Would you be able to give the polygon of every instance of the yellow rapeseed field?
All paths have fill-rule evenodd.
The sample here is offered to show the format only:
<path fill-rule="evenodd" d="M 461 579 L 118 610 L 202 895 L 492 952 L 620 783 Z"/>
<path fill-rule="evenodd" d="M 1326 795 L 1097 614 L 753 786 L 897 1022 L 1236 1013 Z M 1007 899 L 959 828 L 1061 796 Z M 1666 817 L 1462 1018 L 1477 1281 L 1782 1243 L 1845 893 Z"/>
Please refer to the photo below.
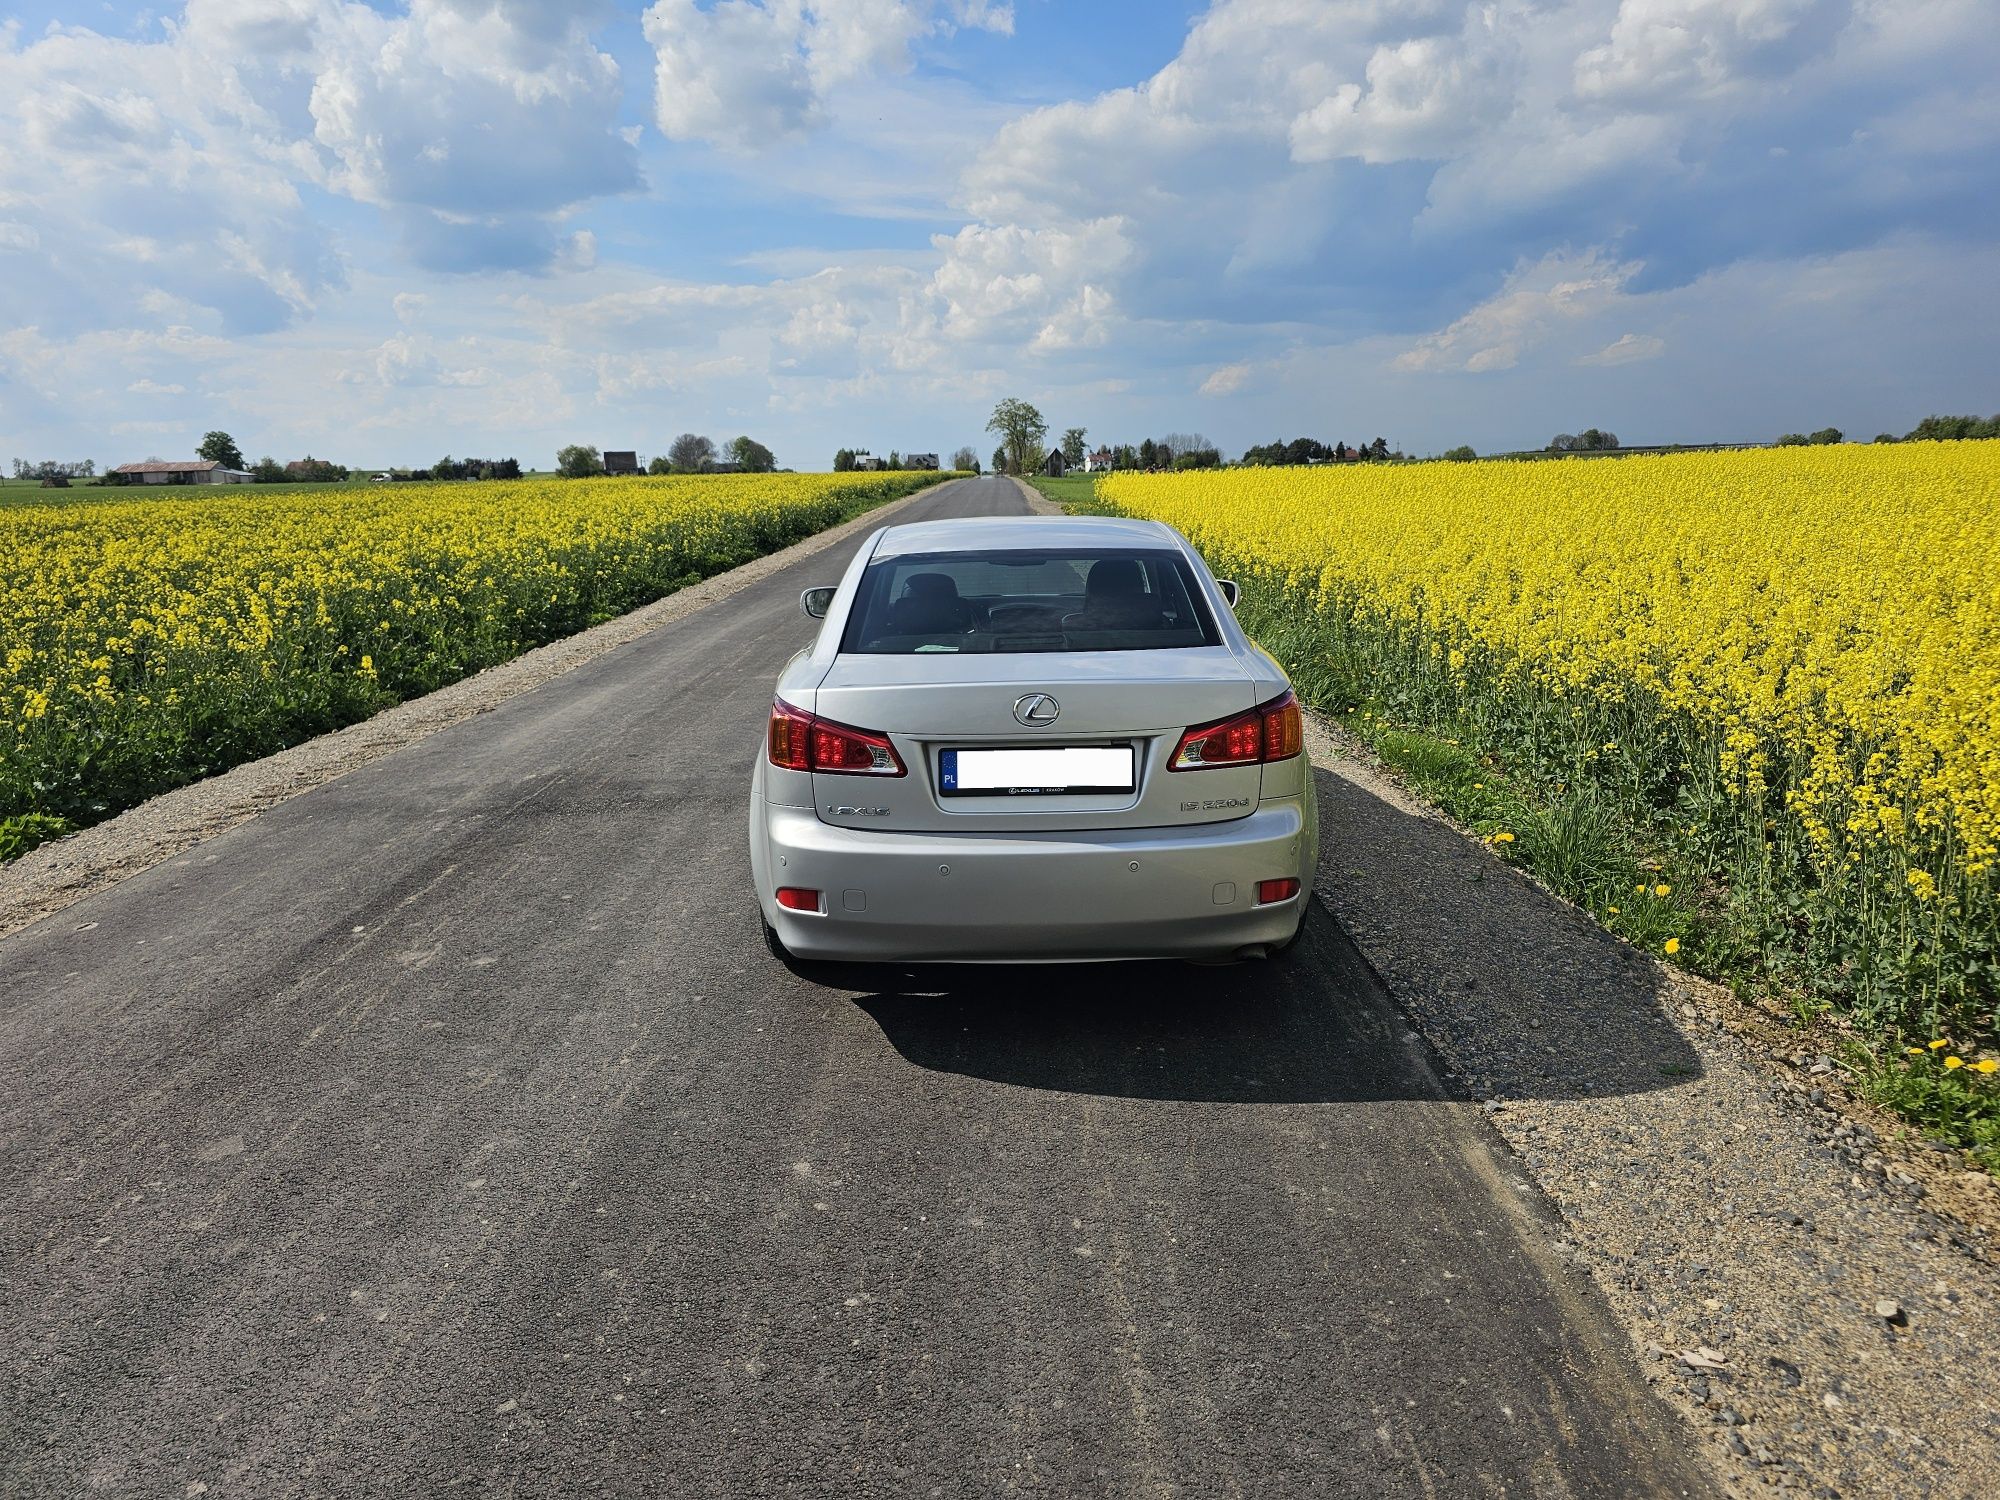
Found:
<path fill-rule="evenodd" d="M 938 475 L 840 474 L 515 481 L 273 493 L 245 490 L 114 491 L 97 501 L 0 509 L 0 857 L 63 825 L 90 821 L 160 790 L 356 719 L 397 698 L 432 688 L 824 528 L 881 496 L 905 493 Z"/>
<path fill-rule="evenodd" d="M 1921 995 L 1991 1012 L 1995 982 L 1994 873 L 2000 846 L 2000 441 L 1800 448 L 1614 459 L 1113 475 L 1097 491 L 1113 509 L 1171 522 L 1253 591 L 1248 607 L 1307 679 L 1336 664 L 1357 701 L 1392 701 L 1438 723 L 1465 723 L 1561 785 L 1586 785 L 1703 855 L 1706 871 L 1763 900 L 1772 942 L 1801 927 L 1825 975 L 1893 1009 Z"/>

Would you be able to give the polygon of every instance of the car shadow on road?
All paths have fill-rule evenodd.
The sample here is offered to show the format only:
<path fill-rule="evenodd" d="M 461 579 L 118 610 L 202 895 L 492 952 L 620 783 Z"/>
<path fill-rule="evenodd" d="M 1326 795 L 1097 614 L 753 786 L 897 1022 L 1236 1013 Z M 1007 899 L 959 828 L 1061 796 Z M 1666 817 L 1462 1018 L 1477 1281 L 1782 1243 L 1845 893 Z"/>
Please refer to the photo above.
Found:
<path fill-rule="evenodd" d="M 864 982 L 873 990 L 855 999 L 904 1059 L 924 1068 L 1032 1088 L 1111 1097 L 1239 1103 L 1307 1103 L 1447 1097 L 1403 1024 L 1329 914 L 1315 907 L 1297 948 L 1276 960 L 1214 968 L 1173 963 L 871 969 Z"/>
<path fill-rule="evenodd" d="M 1317 1103 L 1462 1095 L 1557 1099 L 1637 1093 L 1682 1086 L 1701 1073 L 1698 1056 L 1663 1010 L 1665 983 L 1653 963 L 1438 820 L 1405 811 L 1350 780 L 1320 773 L 1321 881 L 1330 912 L 1316 903 L 1298 948 L 1278 959 L 1221 968 L 1150 964 L 995 967 L 866 968 L 838 978 L 904 1059 L 924 1068 L 1025 1087 L 1113 1097 L 1248 1103 Z"/>

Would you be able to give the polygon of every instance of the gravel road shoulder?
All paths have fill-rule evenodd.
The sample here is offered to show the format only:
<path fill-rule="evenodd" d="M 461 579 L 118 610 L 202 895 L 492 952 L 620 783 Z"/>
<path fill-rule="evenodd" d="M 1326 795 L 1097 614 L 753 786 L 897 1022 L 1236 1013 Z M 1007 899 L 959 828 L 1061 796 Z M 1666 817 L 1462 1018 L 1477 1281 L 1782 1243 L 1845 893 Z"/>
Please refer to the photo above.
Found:
<path fill-rule="evenodd" d="M 722 574 L 718 574 L 605 623 L 541 647 L 422 697 L 406 701 L 354 725 L 149 800 L 114 818 L 47 844 L 0 868 L 0 938 L 167 859 L 279 802 L 315 788 L 450 726 L 473 718 L 623 644 L 720 601 L 796 562 L 893 520 L 898 511 L 916 500 L 933 497 L 945 486 L 929 486 Z"/>
<path fill-rule="evenodd" d="M 1561 1213 L 1569 1239 L 1560 1248 L 1595 1276 L 1649 1379 L 1688 1419 L 1733 1494 L 1775 1487 L 1821 1496 L 1991 1495 L 2000 1454 L 2000 1276 L 1989 1258 L 1991 1186 L 1901 1145 L 1845 1107 L 1833 1067 L 1714 987 L 1656 963 L 1523 876 L 1413 796 L 1336 726 L 1315 716 L 1308 734 L 1319 776 L 1323 836 L 1320 894 L 1457 1080 L 1474 1097 Z"/>

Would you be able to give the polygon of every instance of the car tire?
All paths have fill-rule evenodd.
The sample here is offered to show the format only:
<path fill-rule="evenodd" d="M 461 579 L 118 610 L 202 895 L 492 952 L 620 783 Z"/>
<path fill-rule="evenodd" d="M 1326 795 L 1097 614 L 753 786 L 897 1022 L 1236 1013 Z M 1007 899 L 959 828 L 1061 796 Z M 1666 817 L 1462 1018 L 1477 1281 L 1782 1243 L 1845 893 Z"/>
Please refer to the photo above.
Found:
<path fill-rule="evenodd" d="M 765 945 L 771 955 L 790 966 L 792 957 L 774 928 L 763 916 L 760 910 L 759 919 Z"/>

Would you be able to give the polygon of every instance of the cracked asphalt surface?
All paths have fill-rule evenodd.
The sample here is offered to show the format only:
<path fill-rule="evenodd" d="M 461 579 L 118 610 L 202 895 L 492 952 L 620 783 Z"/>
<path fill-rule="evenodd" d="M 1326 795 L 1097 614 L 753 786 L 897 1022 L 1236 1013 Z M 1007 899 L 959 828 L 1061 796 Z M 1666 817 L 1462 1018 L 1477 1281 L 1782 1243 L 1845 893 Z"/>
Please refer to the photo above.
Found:
<path fill-rule="evenodd" d="M 253 1496 L 463 1492 L 733 1495 L 1630 1495 L 1711 1493 L 1675 1419 L 1649 1392 L 1590 1283 L 1551 1248 L 1562 1232 L 1475 1107 L 1454 1098 L 1352 944 L 1322 909 L 1293 955 L 1267 966 L 854 974 L 842 989 L 790 975 L 762 951 L 742 835 L 747 776 L 777 669 L 810 635 L 796 591 L 840 576 L 847 543 L 236 827 L 0 943 L 0 1494 Z M 986 479 L 926 491 L 900 518 L 1023 512 L 1013 485 Z"/>

